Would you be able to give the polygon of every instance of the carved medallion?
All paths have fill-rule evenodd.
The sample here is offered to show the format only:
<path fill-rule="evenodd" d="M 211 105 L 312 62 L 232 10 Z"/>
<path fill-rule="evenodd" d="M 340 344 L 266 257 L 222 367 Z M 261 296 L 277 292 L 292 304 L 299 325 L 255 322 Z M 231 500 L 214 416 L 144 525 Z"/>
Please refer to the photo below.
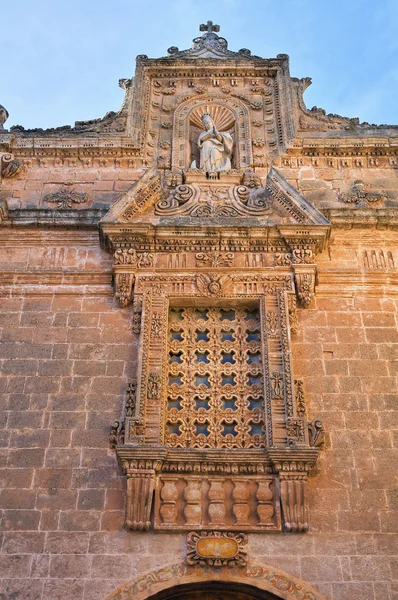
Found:
<path fill-rule="evenodd" d="M 242 533 L 234 533 L 213 531 L 207 532 L 192 532 L 187 535 L 187 562 L 191 565 L 207 565 L 219 567 L 224 566 L 232 567 L 237 566 L 241 567 L 247 565 L 247 536 Z"/>

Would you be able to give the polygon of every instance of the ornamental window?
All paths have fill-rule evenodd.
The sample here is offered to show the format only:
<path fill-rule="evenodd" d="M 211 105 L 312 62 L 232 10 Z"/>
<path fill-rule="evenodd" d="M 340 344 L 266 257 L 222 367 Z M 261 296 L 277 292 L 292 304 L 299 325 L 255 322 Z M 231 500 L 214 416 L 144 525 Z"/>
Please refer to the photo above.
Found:
<path fill-rule="evenodd" d="M 169 309 L 168 328 L 168 362 L 165 431 L 165 444 L 174 447 L 209 448 L 257 448 L 265 446 L 263 365 L 260 314 L 258 305 L 233 307 L 226 305 L 209 307 L 179 307 Z"/>

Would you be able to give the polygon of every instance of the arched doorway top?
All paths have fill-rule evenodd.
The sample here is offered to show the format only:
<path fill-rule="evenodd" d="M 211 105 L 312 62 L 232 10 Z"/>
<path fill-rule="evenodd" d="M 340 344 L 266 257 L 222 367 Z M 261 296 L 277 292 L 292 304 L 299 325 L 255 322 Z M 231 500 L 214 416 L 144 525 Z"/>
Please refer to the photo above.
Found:
<path fill-rule="evenodd" d="M 166 590 L 172 590 L 184 585 L 196 585 L 202 582 L 212 582 L 210 581 L 237 583 L 249 586 L 253 589 L 269 592 L 278 598 L 285 600 L 327 600 L 321 593 L 312 586 L 274 567 L 256 564 L 250 564 L 244 568 L 223 568 L 217 569 L 209 567 L 191 566 L 183 563 L 179 563 L 141 574 L 136 580 L 124 583 L 108 596 L 105 600 L 150 600 L 154 595 Z"/>

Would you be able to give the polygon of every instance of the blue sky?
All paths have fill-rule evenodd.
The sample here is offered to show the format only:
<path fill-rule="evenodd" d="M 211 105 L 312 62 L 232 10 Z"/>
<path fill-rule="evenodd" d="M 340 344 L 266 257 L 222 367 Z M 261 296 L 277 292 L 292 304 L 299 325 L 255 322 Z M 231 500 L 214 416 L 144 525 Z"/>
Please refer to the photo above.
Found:
<path fill-rule="evenodd" d="M 250 48 L 254 54 L 269 58 L 281 53 L 289 54 L 291 75 L 297 77 L 311 76 L 314 84 L 306 91 L 305 102 L 310 109 L 314 104 L 330 112 L 374 123 L 398 124 L 398 0 L 205 0 L 112 0 L 20 0 L 3 4 L 1 19 L 0 54 L 2 58 L 2 70 L 0 82 L 0 101 L 11 114 L 6 126 L 18 124 L 28 127 L 54 127 L 103 116 L 107 111 L 119 109 L 124 93 L 118 86 L 118 79 L 130 77 L 134 74 L 136 54 L 158 57 L 166 55 L 167 48 L 174 45 L 182 49 L 190 47 L 192 38 L 199 35 L 198 25 L 210 19 L 221 26 L 221 34 L 228 39 L 230 49 Z"/>

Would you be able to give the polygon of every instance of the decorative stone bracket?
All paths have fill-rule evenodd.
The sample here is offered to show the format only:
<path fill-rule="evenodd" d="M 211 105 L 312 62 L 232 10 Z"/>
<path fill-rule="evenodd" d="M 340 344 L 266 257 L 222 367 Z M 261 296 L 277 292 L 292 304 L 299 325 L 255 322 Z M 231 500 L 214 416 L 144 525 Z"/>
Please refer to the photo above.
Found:
<path fill-rule="evenodd" d="M 282 521 L 284 531 L 291 532 L 304 532 L 308 530 L 307 478 L 316 461 L 319 452 L 318 448 L 304 448 L 291 450 L 280 448 L 270 448 L 268 453 L 274 472 L 278 474 L 280 483 L 280 499 L 282 511 Z"/>
<path fill-rule="evenodd" d="M 17 175 L 22 171 L 23 167 L 23 162 L 15 159 L 14 154 L 7 152 L 0 152 L 0 180 L 3 179 L 15 177 Z"/>

